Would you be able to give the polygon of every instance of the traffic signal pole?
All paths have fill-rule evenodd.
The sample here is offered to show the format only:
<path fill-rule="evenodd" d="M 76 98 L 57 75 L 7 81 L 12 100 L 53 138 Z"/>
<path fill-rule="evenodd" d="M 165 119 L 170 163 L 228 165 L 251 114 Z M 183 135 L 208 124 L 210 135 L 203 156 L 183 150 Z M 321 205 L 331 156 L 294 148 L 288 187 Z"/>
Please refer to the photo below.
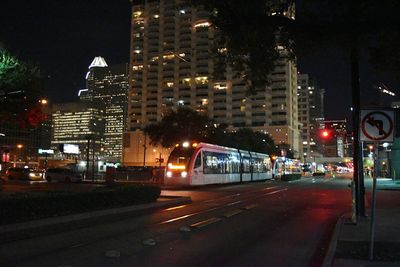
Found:
<path fill-rule="evenodd" d="M 352 114 L 353 128 L 353 163 L 354 165 L 353 180 L 355 187 L 355 192 L 356 216 L 365 216 L 365 203 L 364 199 L 365 191 L 363 175 L 362 171 L 361 153 L 359 136 L 360 116 L 360 92 L 358 52 L 356 47 L 351 48 L 351 73 L 352 95 L 352 104 L 353 110 Z"/>

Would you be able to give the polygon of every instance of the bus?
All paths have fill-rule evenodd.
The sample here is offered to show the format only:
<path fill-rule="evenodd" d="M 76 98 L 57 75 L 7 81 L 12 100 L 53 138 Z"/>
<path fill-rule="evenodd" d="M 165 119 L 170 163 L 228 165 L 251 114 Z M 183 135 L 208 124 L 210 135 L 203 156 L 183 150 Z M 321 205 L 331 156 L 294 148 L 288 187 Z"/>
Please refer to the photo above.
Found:
<path fill-rule="evenodd" d="M 185 142 L 181 144 L 177 144 L 171 153 L 168 159 L 165 174 L 164 183 L 167 185 L 195 185 L 218 184 L 244 182 L 272 179 L 272 167 L 269 155 L 260 153 L 232 148 L 206 143 L 193 143 Z"/>

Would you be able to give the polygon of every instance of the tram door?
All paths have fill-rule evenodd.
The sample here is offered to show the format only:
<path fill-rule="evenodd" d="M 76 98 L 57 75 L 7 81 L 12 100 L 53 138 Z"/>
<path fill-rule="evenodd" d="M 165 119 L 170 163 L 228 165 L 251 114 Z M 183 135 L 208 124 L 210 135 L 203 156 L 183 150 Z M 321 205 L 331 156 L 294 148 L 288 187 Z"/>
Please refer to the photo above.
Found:
<path fill-rule="evenodd" d="M 204 182 L 204 177 L 202 161 L 202 152 L 200 151 L 197 155 L 194 163 L 193 170 L 192 180 L 192 184 L 203 184 Z"/>

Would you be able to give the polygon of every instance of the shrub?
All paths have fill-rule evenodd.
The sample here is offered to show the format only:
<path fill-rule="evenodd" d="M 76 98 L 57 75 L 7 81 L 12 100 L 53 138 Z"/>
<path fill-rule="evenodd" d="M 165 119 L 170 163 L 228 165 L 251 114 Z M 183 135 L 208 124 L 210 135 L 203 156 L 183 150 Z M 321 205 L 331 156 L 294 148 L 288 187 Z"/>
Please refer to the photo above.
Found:
<path fill-rule="evenodd" d="M 66 215 L 70 214 L 131 205 L 152 202 L 156 200 L 160 195 L 161 191 L 159 187 L 142 185 L 114 185 L 110 186 L 100 187 L 88 192 L 69 192 L 59 191 L 37 192 L 30 192 L 18 193 L 1 197 L 0 200 L 0 224 L 5 224 L 56 216 Z"/>

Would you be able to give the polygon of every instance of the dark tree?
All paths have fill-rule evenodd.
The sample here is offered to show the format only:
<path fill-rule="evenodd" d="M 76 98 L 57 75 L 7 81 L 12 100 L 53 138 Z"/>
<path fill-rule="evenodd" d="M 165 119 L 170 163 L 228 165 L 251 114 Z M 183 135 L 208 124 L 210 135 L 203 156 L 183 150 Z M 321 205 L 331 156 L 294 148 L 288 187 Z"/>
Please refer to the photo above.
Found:
<path fill-rule="evenodd" d="M 203 141 L 207 141 L 213 131 L 214 126 L 207 115 L 199 113 L 187 107 L 181 107 L 176 110 L 172 110 L 165 116 L 162 119 L 159 123 L 154 124 L 150 124 L 143 130 L 150 138 L 152 144 L 160 144 L 164 147 L 170 147 L 185 140 L 192 140 L 200 142 Z"/>
<path fill-rule="evenodd" d="M 276 155 L 278 151 L 272 139 L 269 135 L 259 132 L 255 132 L 248 128 L 242 128 L 234 132 L 231 132 L 225 135 L 225 138 L 220 140 L 218 144 L 229 147 L 252 151 L 262 153 L 266 153 L 270 155 Z"/>
<path fill-rule="evenodd" d="M 38 67 L 32 64 L 24 63 L 4 49 L 0 49 L 0 99 L 1 107 L 0 114 L 0 123 L 16 124 L 22 127 L 38 126 L 47 117 L 43 114 L 40 100 L 43 98 L 43 84 Z"/>

